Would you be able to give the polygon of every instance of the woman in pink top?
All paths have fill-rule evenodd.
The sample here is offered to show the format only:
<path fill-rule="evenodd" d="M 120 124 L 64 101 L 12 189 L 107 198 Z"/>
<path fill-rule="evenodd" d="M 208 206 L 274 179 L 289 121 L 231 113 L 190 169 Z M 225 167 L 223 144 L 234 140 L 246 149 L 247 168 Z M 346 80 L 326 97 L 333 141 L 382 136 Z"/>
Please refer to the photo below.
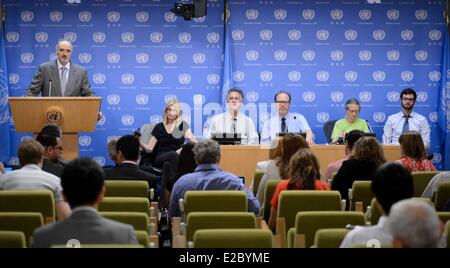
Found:
<path fill-rule="evenodd" d="M 410 172 L 417 171 L 435 171 L 436 169 L 433 165 L 431 161 L 427 159 L 427 153 L 421 136 L 418 132 L 412 131 L 403 133 L 399 138 L 400 147 L 401 151 L 401 158 L 395 162 L 403 164 Z"/>

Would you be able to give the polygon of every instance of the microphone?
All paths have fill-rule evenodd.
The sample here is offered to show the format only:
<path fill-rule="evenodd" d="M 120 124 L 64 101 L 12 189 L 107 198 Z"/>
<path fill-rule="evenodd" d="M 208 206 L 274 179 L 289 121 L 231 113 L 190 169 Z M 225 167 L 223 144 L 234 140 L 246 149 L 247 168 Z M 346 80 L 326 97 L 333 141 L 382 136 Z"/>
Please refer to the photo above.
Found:
<path fill-rule="evenodd" d="M 52 91 L 52 79 L 50 79 L 49 82 L 49 97 L 51 97 L 52 93 L 51 95 Z"/>
<path fill-rule="evenodd" d="M 370 133 L 374 133 L 367 119 L 366 118 L 366 123 L 370 132 Z"/>
<path fill-rule="evenodd" d="M 233 133 L 236 133 L 236 128 L 237 118 L 235 118 L 237 117 L 233 118 Z"/>

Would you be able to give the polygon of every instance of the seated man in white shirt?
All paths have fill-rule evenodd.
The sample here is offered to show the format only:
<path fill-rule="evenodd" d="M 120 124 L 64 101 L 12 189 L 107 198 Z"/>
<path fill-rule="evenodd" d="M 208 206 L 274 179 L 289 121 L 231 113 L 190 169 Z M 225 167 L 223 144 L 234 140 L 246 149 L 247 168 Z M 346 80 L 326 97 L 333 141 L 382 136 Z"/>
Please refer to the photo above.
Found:
<path fill-rule="evenodd" d="M 309 125 L 304 116 L 298 113 L 290 113 L 289 110 L 291 102 L 291 96 L 289 92 L 285 91 L 280 91 L 275 94 L 274 99 L 277 109 L 277 114 L 272 114 L 270 119 L 266 121 L 263 127 L 261 134 L 261 144 L 268 144 L 276 137 L 278 133 L 297 133 L 301 132 L 306 133 L 306 140 L 308 144 L 314 144 L 314 135 Z"/>
<path fill-rule="evenodd" d="M 254 123 L 251 118 L 247 117 L 240 111 L 242 104 L 244 96 L 242 90 L 235 88 L 231 88 L 227 93 L 226 97 L 227 103 L 227 111 L 223 113 L 216 115 L 212 118 L 208 127 L 204 131 L 204 138 L 210 139 L 213 133 L 219 133 L 221 134 L 226 133 L 241 134 L 241 144 L 257 144 L 259 139 Z"/>
<path fill-rule="evenodd" d="M 392 236 L 387 223 L 387 217 L 389 214 L 392 205 L 401 200 L 411 198 L 413 194 L 413 183 L 411 174 L 405 167 L 398 163 L 388 162 L 379 167 L 374 173 L 371 188 L 377 199 L 376 205 L 382 213 L 377 225 L 370 226 L 366 227 L 362 226 L 357 226 L 346 235 L 340 246 L 342 248 L 350 248 L 355 245 L 366 245 L 369 240 L 375 239 L 379 241 L 381 245 L 388 245 L 392 243 Z"/>
<path fill-rule="evenodd" d="M 383 144 L 393 144 L 398 145 L 400 136 L 403 132 L 412 131 L 416 131 L 420 133 L 422 137 L 425 147 L 429 149 L 430 143 L 430 127 L 425 117 L 413 111 L 414 106 L 417 96 L 416 92 L 410 88 L 406 88 L 401 92 L 400 96 L 402 108 L 402 111 L 395 114 L 389 116 L 384 127 L 383 140 Z"/>

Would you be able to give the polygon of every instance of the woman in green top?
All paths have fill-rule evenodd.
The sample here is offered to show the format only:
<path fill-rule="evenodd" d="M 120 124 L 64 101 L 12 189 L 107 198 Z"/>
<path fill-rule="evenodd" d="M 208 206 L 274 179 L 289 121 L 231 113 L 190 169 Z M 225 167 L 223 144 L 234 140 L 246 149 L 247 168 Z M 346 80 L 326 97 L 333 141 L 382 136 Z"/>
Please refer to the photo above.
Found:
<path fill-rule="evenodd" d="M 355 99 L 349 99 L 346 103 L 345 107 L 346 111 L 346 117 L 335 122 L 331 138 L 332 140 L 331 144 L 336 144 L 340 137 L 344 138 L 345 134 L 355 129 L 360 130 L 367 133 L 370 132 L 366 121 L 357 117 L 361 109 L 359 101 Z"/>

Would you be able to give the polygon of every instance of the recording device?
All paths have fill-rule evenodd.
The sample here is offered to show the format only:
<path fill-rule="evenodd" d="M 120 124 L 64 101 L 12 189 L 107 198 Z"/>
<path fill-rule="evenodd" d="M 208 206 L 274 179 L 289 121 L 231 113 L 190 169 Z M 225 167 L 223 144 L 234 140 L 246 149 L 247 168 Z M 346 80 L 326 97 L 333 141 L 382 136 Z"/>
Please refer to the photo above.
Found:
<path fill-rule="evenodd" d="M 241 144 L 241 133 L 212 133 L 211 135 L 211 139 L 217 141 L 219 144 L 224 145 L 236 145 Z"/>
<path fill-rule="evenodd" d="M 139 127 L 138 129 L 137 129 L 133 131 L 132 132 L 133 137 L 134 136 L 141 137 L 142 135 Z"/>
<path fill-rule="evenodd" d="M 191 18 L 197 18 L 202 17 L 206 15 L 206 0 L 193 0 L 193 2 L 191 3 L 176 2 L 173 7 L 170 11 L 176 15 L 177 16 L 181 16 L 186 20 L 191 20 Z"/>
<path fill-rule="evenodd" d="M 50 79 L 49 82 L 49 96 L 52 96 L 52 93 L 51 95 L 52 91 L 52 79 Z"/>
<path fill-rule="evenodd" d="M 373 131 L 370 125 L 368 120 L 365 120 L 367 125 L 370 132 L 373 133 Z"/>
<path fill-rule="evenodd" d="M 343 137 L 339 137 L 336 141 L 335 145 L 336 144 L 341 145 L 345 144 L 345 141 Z"/>

